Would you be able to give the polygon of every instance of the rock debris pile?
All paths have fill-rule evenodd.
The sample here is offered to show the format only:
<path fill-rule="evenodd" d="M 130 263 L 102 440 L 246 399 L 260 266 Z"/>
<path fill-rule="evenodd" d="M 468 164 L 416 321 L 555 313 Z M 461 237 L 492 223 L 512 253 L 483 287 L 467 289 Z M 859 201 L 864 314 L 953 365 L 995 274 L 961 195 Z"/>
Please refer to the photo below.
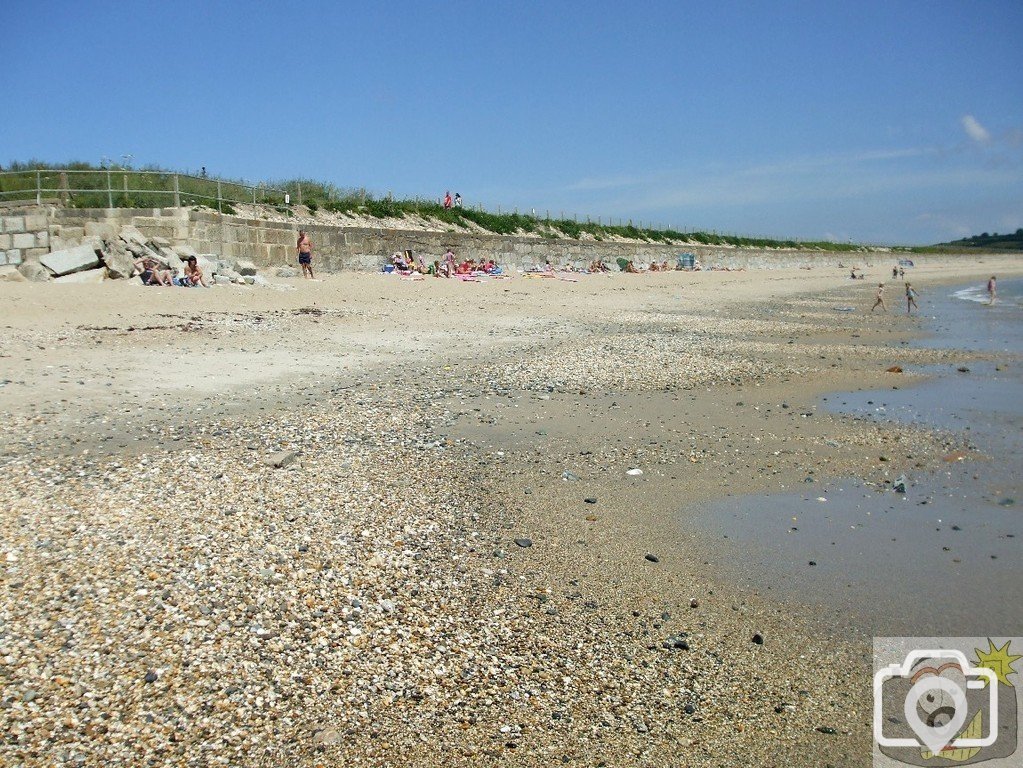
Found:
<path fill-rule="evenodd" d="M 179 277 L 184 274 L 184 261 L 193 256 L 211 284 L 267 285 L 266 279 L 257 273 L 255 265 L 249 260 L 225 259 L 213 254 L 199 254 L 187 244 L 173 243 L 163 237 L 149 237 L 133 226 L 124 226 L 118 230 L 108 225 L 98 225 L 92 228 L 93 234 L 83 239 L 80 244 L 62 248 L 24 262 L 16 268 L 8 268 L 0 278 L 17 281 L 98 284 L 106 280 L 127 279 L 138 273 L 134 263 L 141 258 L 154 260 Z"/>

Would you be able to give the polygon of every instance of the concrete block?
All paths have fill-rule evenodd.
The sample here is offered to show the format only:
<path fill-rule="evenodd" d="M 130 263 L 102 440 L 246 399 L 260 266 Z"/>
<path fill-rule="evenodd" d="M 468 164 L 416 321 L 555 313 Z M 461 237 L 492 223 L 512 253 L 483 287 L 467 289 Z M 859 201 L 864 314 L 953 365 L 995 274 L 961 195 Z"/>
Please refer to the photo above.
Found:
<path fill-rule="evenodd" d="M 130 278 L 134 270 L 134 261 L 130 255 L 125 251 L 117 251 L 113 252 L 105 252 L 103 260 L 107 270 L 108 277 L 112 279 L 123 279 Z"/>
<path fill-rule="evenodd" d="M 40 258 L 40 263 L 58 276 L 94 269 L 100 266 L 100 259 L 93 244 L 87 243 L 74 248 L 49 253 Z"/>
<path fill-rule="evenodd" d="M 106 278 L 107 269 L 103 268 L 95 269 L 68 274 L 56 278 L 54 282 L 62 284 L 101 284 Z"/>
<path fill-rule="evenodd" d="M 21 265 L 23 258 L 21 251 L 17 249 L 10 249 L 5 252 L 5 260 L 7 265 Z"/>
<path fill-rule="evenodd" d="M 35 233 L 26 233 L 21 233 L 15 234 L 12 236 L 13 248 L 24 249 L 35 247 Z"/>
<path fill-rule="evenodd" d="M 25 232 L 24 221 L 24 217 L 12 216 L 6 216 L 1 218 L 0 217 L 0 222 L 2 222 L 3 232 L 11 234 Z"/>
<path fill-rule="evenodd" d="M 26 261 L 20 264 L 18 268 L 19 272 L 27 278 L 31 282 L 43 282 L 50 281 L 52 277 L 51 273 L 37 261 Z"/>
<path fill-rule="evenodd" d="M 9 234 L 0 234 L 0 252 L 2 252 L 11 249 L 13 246 L 13 236 Z"/>
<path fill-rule="evenodd" d="M 49 248 L 37 247 L 22 250 L 22 256 L 26 258 L 38 258 L 45 255 L 48 255 L 50 252 Z"/>
<path fill-rule="evenodd" d="M 36 247 L 43 247 L 48 248 L 49 244 L 49 235 L 48 231 L 44 230 L 35 233 L 35 243 Z"/>
<path fill-rule="evenodd" d="M 117 234 L 116 229 L 112 224 L 105 222 L 96 222 L 91 221 L 85 222 L 84 231 L 86 236 L 97 237 L 103 240 L 111 240 L 115 238 Z"/>
<path fill-rule="evenodd" d="M 169 248 L 171 245 L 170 241 L 165 238 L 161 237 L 152 237 L 150 241 L 163 248 Z"/>
<path fill-rule="evenodd" d="M 198 254 L 194 248 L 187 244 L 176 244 L 171 247 L 181 259 L 185 259 L 189 256 L 197 256 Z"/>
<path fill-rule="evenodd" d="M 3 266 L 8 264 L 7 259 L 6 252 L 4 252 L 0 251 L 0 266 Z"/>
<path fill-rule="evenodd" d="M 0 266 L 0 282 L 27 282 L 27 278 L 19 272 L 17 267 L 13 265 Z"/>
<path fill-rule="evenodd" d="M 148 238 L 139 231 L 135 226 L 129 225 L 122 227 L 119 234 L 120 238 L 126 242 L 145 247 Z"/>
<path fill-rule="evenodd" d="M 234 270 L 242 276 L 252 276 L 256 274 L 257 270 L 255 264 L 249 260 L 239 260 L 234 263 Z"/>
<path fill-rule="evenodd" d="M 47 229 L 48 225 L 48 217 L 44 215 L 26 215 L 24 218 L 26 231 L 37 231 Z"/>

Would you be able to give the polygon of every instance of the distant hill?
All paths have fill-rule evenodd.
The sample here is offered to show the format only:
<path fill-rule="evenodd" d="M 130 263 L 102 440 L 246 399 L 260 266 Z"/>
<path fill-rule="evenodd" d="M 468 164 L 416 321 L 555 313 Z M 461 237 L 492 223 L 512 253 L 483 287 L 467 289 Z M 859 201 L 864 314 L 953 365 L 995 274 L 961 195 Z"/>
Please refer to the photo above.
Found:
<path fill-rule="evenodd" d="M 985 233 L 967 238 L 939 244 L 939 246 L 946 247 L 994 250 L 1023 251 L 1023 228 L 1017 230 L 1012 234 Z"/>

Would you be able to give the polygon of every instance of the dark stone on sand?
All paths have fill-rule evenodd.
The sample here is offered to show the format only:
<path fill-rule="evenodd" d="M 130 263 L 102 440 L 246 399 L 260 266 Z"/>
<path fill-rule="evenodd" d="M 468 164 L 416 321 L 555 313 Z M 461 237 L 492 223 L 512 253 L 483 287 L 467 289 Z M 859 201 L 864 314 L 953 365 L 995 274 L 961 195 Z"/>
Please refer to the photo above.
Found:
<path fill-rule="evenodd" d="M 957 371 L 961 373 L 967 373 L 971 370 L 967 367 L 965 366 L 959 366 L 958 368 L 957 366 Z"/>
<path fill-rule="evenodd" d="M 751 641 L 755 644 L 760 645 L 764 645 L 764 638 L 761 633 L 757 633 L 753 635 Z"/>
<path fill-rule="evenodd" d="M 658 563 L 659 559 L 656 555 L 649 553 L 644 556 L 646 560 L 652 563 Z"/>
<path fill-rule="evenodd" d="M 816 566 L 817 564 L 817 562 L 812 560 L 808 562 L 809 567 L 810 566 Z"/>
<path fill-rule="evenodd" d="M 596 504 L 597 502 L 597 498 L 595 497 L 586 497 L 584 500 L 585 503 L 590 504 Z"/>
<path fill-rule="evenodd" d="M 145 675 L 144 680 L 147 683 L 152 683 L 158 680 L 158 676 L 157 672 L 153 670 L 148 670 Z"/>
<path fill-rule="evenodd" d="M 528 538 L 517 538 L 513 541 L 520 547 L 524 548 L 528 548 L 532 546 L 533 542 Z"/>
<path fill-rule="evenodd" d="M 1015 500 L 1011 498 L 1004 498 L 998 502 L 998 505 L 1004 507 L 1009 507 L 1015 505 Z"/>
<path fill-rule="evenodd" d="M 831 727 L 825 726 L 821 726 L 814 729 L 817 731 L 824 734 L 831 735 L 837 735 L 838 731 Z"/>
<path fill-rule="evenodd" d="M 695 713 L 696 709 L 692 703 L 688 703 L 682 708 L 685 713 L 690 715 Z"/>

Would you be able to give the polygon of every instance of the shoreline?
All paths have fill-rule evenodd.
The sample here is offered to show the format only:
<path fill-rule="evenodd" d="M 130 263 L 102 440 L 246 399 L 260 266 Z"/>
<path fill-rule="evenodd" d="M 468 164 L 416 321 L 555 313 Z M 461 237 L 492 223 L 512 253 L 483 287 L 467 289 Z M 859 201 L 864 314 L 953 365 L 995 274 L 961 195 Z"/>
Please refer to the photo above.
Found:
<path fill-rule="evenodd" d="M 822 475 L 874 466 L 878 446 L 907 448 L 924 461 L 935 461 L 954 439 L 907 428 L 885 431 L 818 411 L 814 393 L 885 380 L 884 363 L 892 359 L 942 359 L 942 350 L 885 349 L 876 344 L 915 332 L 914 321 L 874 318 L 845 329 L 845 282 L 814 279 L 807 295 L 789 284 L 807 273 L 750 280 L 750 273 L 713 273 L 698 281 L 539 286 L 513 280 L 484 297 L 397 295 L 399 288 L 358 279 L 314 299 L 280 293 L 278 330 L 236 329 L 200 320 L 196 331 L 146 330 L 161 346 L 186 333 L 205 333 L 229 352 L 240 334 L 245 354 L 265 354 L 283 378 L 258 379 L 267 391 L 218 412 L 214 421 L 181 409 L 152 413 L 163 426 L 146 445 L 147 464 L 114 462 L 151 423 L 96 429 L 88 458 L 45 458 L 40 431 L 66 440 L 70 422 L 80 440 L 95 425 L 83 407 L 66 422 L 30 423 L 47 416 L 22 393 L 0 392 L 9 420 L 0 443 L 7 472 L 16 464 L 25 485 L 5 495 L 5 514 L 55 514 L 52 504 L 78 506 L 86 497 L 114 509 L 129 492 L 139 506 L 156 477 L 200 469 L 193 487 L 158 493 L 157 506 L 183 527 L 172 539 L 193 548 L 210 535 L 221 558 L 232 558 L 232 542 L 265 541 L 233 555 L 273 572 L 254 587 L 229 568 L 237 596 L 207 601 L 208 615 L 175 594 L 169 569 L 156 580 L 191 624 L 218 619 L 229 626 L 208 641 L 223 654 L 252 623 L 237 606 L 279 603 L 289 609 L 262 621 L 258 647 L 278 644 L 256 666 L 300 654 L 324 630 L 336 673 L 351 664 L 356 681 L 334 691 L 327 679 L 277 680 L 278 718 L 244 700 L 240 712 L 250 731 L 232 748 L 261 762 L 401 764 L 411 755 L 454 764 L 502 755 L 518 764 L 596 764 L 600 759 L 670 765 L 763 758 L 802 764 L 866 765 L 870 751 L 865 693 L 870 647 L 782 604 L 713 581 L 692 561 L 691 535 L 672 518 L 673 500 L 799 482 L 809 467 Z M 191 397 L 204 404 L 223 374 L 202 385 L 200 365 L 163 366 L 175 353 L 139 356 L 125 327 L 175 308 L 175 316 L 216 312 L 210 304 L 182 312 L 179 293 L 118 320 L 120 331 L 81 331 L 70 350 L 56 342 L 67 329 L 15 327 L 25 346 L 4 351 L 6 365 L 49 332 L 56 360 L 89 361 L 97 339 L 113 346 L 115 391 L 95 408 L 154 390 L 146 371 L 163 371 L 162 382 L 192 382 Z M 322 548 L 351 587 L 365 578 L 369 621 L 338 651 L 331 640 L 332 616 L 355 612 L 350 600 L 308 616 L 287 598 L 290 583 L 317 603 L 326 600 L 317 567 L 291 565 Z M 431 334 L 413 351 L 373 341 L 377 330 L 442 298 L 460 304 L 468 326 L 438 340 Z M 319 340 L 313 321 L 353 322 L 347 338 L 384 368 L 351 367 L 343 384 L 317 353 L 288 374 L 300 344 Z M 25 703 L 22 659 L 4 668 L 10 716 L 52 720 L 66 698 L 35 682 L 42 695 Z M 218 507 L 238 507 L 227 527 L 243 524 L 248 539 L 216 538 L 187 510 L 191 502 L 215 521 Z M 321 538 L 274 551 L 268 528 L 319 534 L 343 526 L 345 546 Z M 182 740 L 167 742 L 167 730 L 143 735 L 149 754 L 190 755 L 199 743 L 186 729 Z M 239 726 L 198 705 L 189 725 L 212 737 Z M 298 469 L 272 472 L 259 465 L 266 453 L 298 446 Z M 187 668 L 172 660 L 167 675 L 187 697 L 202 688 Z M 53 359 L 44 353 L 26 366 L 29 390 L 38 390 Z M 138 717 L 155 707 L 137 701 L 148 689 L 137 682 L 114 698 L 132 702 Z M 46 582 L 28 538 L 17 567 Z M 286 703 L 299 692 L 327 714 L 299 716 Z M 353 294 L 379 287 L 389 308 L 382 312 Z M 353 722 L 330 696 L 363 705 L 368 715 Z M 89 470 L 81 481 L 70 472 L 55 486 L 47 465 Z M 117 728 L 99 733 L 110 758 L 122 747 Z M 253 293 L 233 312 L 270 316 Z M 141 549 L 133 554 L 173 566 L 175 554 Z M 172 533 L 133 512 L 128 519 L 155 535 Z M 296 392 L 298 407 L 271 409 L 281 392 Z M 495 342 L 473 363 L 471 339 Z M 328 509 L 301 513 L 303 493 Z M 445 674 L 426 674 L 419 661 L 434 658 Z M 872 291 L 870 280 L 851 287 L 860 302 Z M 260 734 L 278 739 L 273 752 L 260 752 Z M 5 608 L 12 602 L 10 565 L 4 579 Z M 141 670 L 159 651 L 151 648 L 133 663 Z M 31 628 L 13 621 L 15 636 L 28 641 Z M 305 616 L 310 628 L 296 631 L 291 613 Z M 109 569 L 123 568 L 108 542 Z M 341 488 L 358 502 L 335 502 Z M 419 635 L 418 619 L 439 633 Z M 608 319 L 593 323 L 596 302 Z M 679 382 L 672 361 L 688 374 Z M 12 290 L 25 303 L 32 292 Z"/>

